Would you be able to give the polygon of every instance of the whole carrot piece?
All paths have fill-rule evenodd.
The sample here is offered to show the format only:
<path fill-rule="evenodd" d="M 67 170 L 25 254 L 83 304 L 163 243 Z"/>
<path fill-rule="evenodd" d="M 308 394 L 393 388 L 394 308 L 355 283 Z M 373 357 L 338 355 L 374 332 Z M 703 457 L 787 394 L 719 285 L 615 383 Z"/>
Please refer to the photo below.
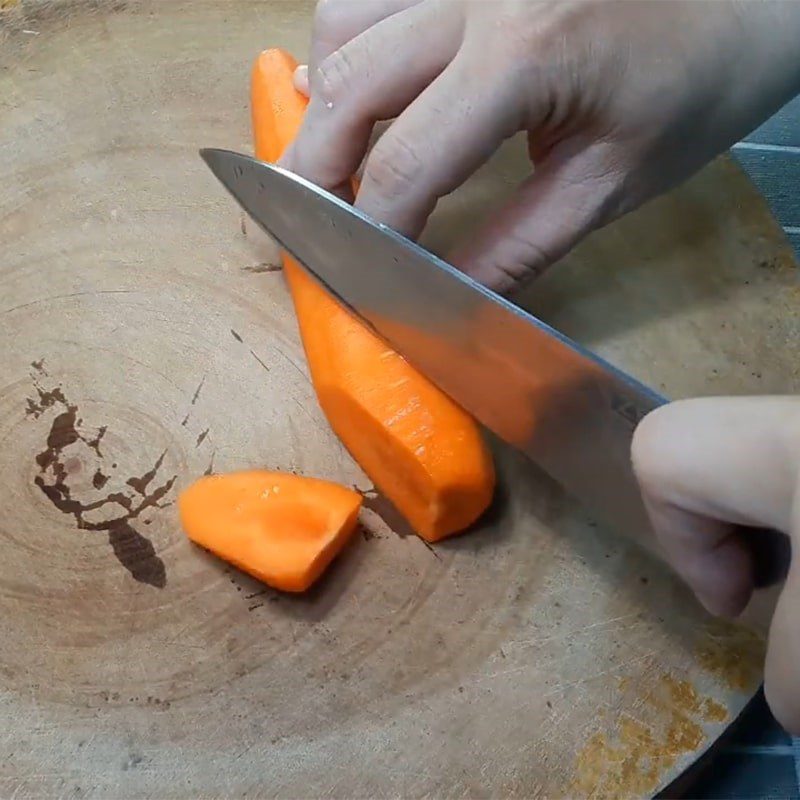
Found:
<path fill-rule="evenodd" d="M 327 293 L 296 262 L 284 255 L 284 265 L 317 398 L 332 428 L 378 489 L 391 500 L 419 535 L 431 542 L 464 530 L 482 514 L 492 500 L 495 478 L 491 456 L 475 421 Z M 292 76 L 297 63 L 287 52 L 272 48 L 260 54 L 253 67 L 251 89 L 253 132 L 257 158 L 270 162 L 277 161 L 298 132 L 308 100 L 294 88 Z"/>

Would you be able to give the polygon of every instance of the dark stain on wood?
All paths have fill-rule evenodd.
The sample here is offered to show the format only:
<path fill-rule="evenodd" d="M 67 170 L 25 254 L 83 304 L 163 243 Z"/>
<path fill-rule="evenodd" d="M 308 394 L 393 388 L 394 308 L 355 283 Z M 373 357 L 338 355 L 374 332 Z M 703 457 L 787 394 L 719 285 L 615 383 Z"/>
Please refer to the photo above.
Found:
<path fill-rule="evenodd" d="M 191 406 L 195 405 L 198 399 L 206 378 L 205 374 L 196 389 L 191 400 Z"/>
<path fill-rule="evenodd" d="M 53 406 L 57 403 L 66 404 L 62 391 L 60 387 L 56 387 L 47 391 L 43 390 L 40 386 L 35 385 L 35 389 L 38 395 L 38 399 L 32 398 L 27 399 L 25 414 L 29 417 L 36 419 L 45 411 Z"/>
<path fill-rule="evenodd" d="M 434 556 L 437 560 L 441 560 L 440 555 L 436 551 L 432 544 L 420 536 L 419 539 L 422 543 Z"/>
<path fill-rule="evenodd" d="M 132 476 L 125 483 L 137 493 L 133 496 L 123 491 L 113 492 L 89 502 L 75 498 L 67 481 L 69 474 L 65 458 L 65 449 L 79 442 L 90 448 L 99 458 L 103 458 L 100 444 L 107 430 L 106 426 L 100 427 L 92 438 L 84 434 L 77 404 L 69 403 L 60 388 L 45 391 L 37 384 L 38 402 L 29 398 L 27 403 L 40 406 L 41 410 L 32 416 L 37 419 L 45 409 L 59 404 L 64 409 L 53 418 L 44 449 L 34 457 L 40 473 L 33 478 L 35 484 L 56 509 L 65 514 L 72 516 L 79 530 L 105 532 L 116 557 L 135 580 L 160 588 L 166 586 L 166 570 L 152 543 L 131 525 L 147 508 L 163 508 L 163 501 L 174 485 L 177 475 L 170 477 L 151 490 L 150 487 L 162 466 L 166 453 L 162 452 L 150 470 L 139 476 Z M 114 507 L 122 509 L 124 513 L 99 521 L 87 519 L 87 513 Z M 109 478 L 98 468 L 93 477 L 92 484 L 96 490 L 103 489 Z M 49 405 L 42 406 L 42 397 L 53 398 Z"/>
<path fill-rule="evenodd" d="M 241 271 L 256 274 L 273 273 L 282 271 L 282 265 L 268 262 L 259 262 L 261 263 L 241 267 Z"/>
<path fill-rule="evenodd" d="M 102 489 L 108 481 L 108 476 L 102 473 L 101 469 L 97 469 L 93 477 L 92 482 L 95 489 Z"/>
<path fill-rule="evenodd" d="M 126 481 L 127 485 L 134 489 L 139 494 L 143 496 L 147 496 L 147 490 L 149 485 L 155 477 L 158 471 L 161 467 L 167 451 L 166 450 L 161 453 L 151 469 L 139 477 L 131 477 Z"/>
<path fill-rule="evenodd" d="M 268 372 L 270 371 L 269 368 L 261 358 L 250 348 L 250 352 L 253 357 L 260 365 L 262 367 Z"/>
<path fill-rule="evenodd" d="M 269 372 L 270 370 L 266 364 L 255 352 L 252 348 L 248 348 L 251 355 L 265 371 Z M 233 329 L 231 329 L 231 333 L 234 338 L 240 343 L 244 344 L 243 339 L 240 334 Z"/>
<path fill-rule="evenodd" d="M 93 439 L 84 439 L 83 441 L 102 459 L 102 455 L 99 445 L 107 430 L 107 426 L 101 426 Z"/>
<path fill-rule="evenodd" d="M 377 537 L 376 533 L 364 525 L 359 525 L 362 536 L 365 541 L 369 541 Z"/>

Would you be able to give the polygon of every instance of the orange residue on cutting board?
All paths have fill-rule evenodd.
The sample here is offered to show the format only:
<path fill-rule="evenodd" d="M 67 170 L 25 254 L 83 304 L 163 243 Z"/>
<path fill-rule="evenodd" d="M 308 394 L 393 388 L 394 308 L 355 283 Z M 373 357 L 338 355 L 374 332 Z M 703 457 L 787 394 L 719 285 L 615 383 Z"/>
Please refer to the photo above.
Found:
<path fill-rule="evenodd" d="M 655 681 L 653 691 L 643 699 L 645 705 L 656 711 L 655 724 L 649 724 L 626 713 L 620 716 L 617 734 L 613 741 L 605 734 L 595 733 L 577 754 L 575 770 L 576 776 L 569 789 L 577 795 L 595 798 L 612 798 L 647 794 L 657 789 L 667 772 L 675 766 L 680 758 L 696 752 L 707 738 L 701 723 L 722 723 L 728 718 L 728 710 L 713 698 L 702 696 L 690 682 L 665 674 Z M 626 682 L 624 678 L 619 682 L 623 690 Z"/>
<path fill-rule="evenodd" d="M 676 766 L 679 759 L 697 752 L 708 737 L 702 725 L 719 725 L 729 718 L 729 709 L 713 697 L 702 695 L 692 683 L 669 674 L 663 674 L 653 680 L 654 689 L 642 699 L 641 706 L 650 708 L 652 722 L 646 723 L 625 713 L 619 717 L 616 737 L 609 737 L 602 733 L 593 734 L 576 755 L 574 780 L 570 789 L 576 794 L 594 798 L 629 796 L 651 793 L 659 787 L 668 772 Z M 746 694 L 754 691 L 761 678 L 766 643 L 762 634 L 741 625 L 719 620 L 712 620 L 704 626 L 695 656 L 698 665 L 729 691 Z M 628 678 L 619 679 L 620 692 L 630 688 Z"/>
<path fill-rule="evenodd" d="M 718 679 L 728 688 L 735 691 L 746 692 L 753 691 L 761 679 L 766 649 L 766 642 L 763 636 L 754 630 L 722 620 L 714 620 L 707 625 L 697 657 L 699 665 Z"/>
<path fill-rule="evenodd" d="M 728 711 L 722 704 L 710 697 L 701 697 L 696 688 L 688 681 L 677 679 L 667 674 L 662 680 L 669 693 L 671 701 L 675 706 L 685 709 L 687 713 L 701 716 L 703 720 L 711 722 L 724 722 L 728 716 Z"/>

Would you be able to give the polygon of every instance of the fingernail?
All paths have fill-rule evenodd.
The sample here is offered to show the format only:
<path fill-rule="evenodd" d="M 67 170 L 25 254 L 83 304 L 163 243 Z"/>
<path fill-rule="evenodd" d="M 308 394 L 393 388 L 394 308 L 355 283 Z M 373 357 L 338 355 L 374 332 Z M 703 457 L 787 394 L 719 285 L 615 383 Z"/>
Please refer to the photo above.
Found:
<path fill-rule="evenodd" d="M 293 83 L 295 88 L 308 97 L 309 95 L 308 65 L 301 65 L 296 68 L 293 77 Z"/>

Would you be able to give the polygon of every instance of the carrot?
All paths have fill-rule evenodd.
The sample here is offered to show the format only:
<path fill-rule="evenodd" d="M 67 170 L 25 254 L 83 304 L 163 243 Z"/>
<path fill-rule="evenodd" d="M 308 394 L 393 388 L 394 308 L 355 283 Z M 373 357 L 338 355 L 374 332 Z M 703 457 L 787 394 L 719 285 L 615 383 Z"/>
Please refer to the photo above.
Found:
<path fill-rule="evenodd" d="M 313 384 L 322 408 L 336 434 L 378 488 L 391 500 L 419 535 L 431 542 L 464 530 L 480 516 L 492 499 L 495 478 L 491 456 L 475 421 L 344 308 L 292 259 L 284 255 L 285 271 L 292 295 Z M 257 158 L 274 163 L 297 134 L 308 101 L 293 86 L 294 59 L 285 52 L 275 49 L 262 52 L 253 66 L 251 90 L 253 130 Z"/>
<path fill-rule="evenodd" d="M 290 592 L 304 592 L 321 574 L 348 541 L 355 528 L 362 500 L 360 493 L 327 481 L 261 470 L 253 470 L 201 478 L 180 494 L 178 502 L 182 526 L 191 540 L 232 564 L 275 588 Z"/>

